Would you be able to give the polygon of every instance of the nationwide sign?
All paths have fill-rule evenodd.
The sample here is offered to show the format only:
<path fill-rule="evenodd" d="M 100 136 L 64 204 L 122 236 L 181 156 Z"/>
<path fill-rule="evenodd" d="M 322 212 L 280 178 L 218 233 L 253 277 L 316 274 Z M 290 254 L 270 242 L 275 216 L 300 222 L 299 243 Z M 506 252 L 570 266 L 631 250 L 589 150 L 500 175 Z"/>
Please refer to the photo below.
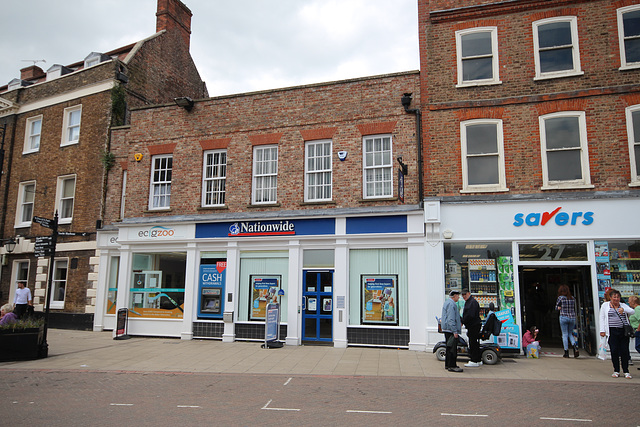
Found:
<path fill-rule="evenodd" d="M 287 221 L 271 222 L 263 222 L 259 221 L 255 222 L 241 222 L 232 224 L 229 228 L 229 237 L 248 236 L 262 236 L 285 235 L 295 235 L 295 226 L 293 222 Z"/>

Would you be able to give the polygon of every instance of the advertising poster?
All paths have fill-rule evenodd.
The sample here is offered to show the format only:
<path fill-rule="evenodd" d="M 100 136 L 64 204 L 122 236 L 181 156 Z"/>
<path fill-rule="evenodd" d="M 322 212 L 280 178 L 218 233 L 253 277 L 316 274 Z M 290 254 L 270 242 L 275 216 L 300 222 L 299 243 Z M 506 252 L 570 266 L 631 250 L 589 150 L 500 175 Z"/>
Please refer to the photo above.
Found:
<path fill-rule="evenodd" d="M 362 320 L 363 324 L 381 324 L 398 325 L 398 319 L 396 307 L 397 295 L 397 275 L 361 275 L 362 291 Z"/>
<path fill-rule="evenodd" d="M 224 308 L 224 292 L 226 280 L 226 260 L 224 261 L 218 261 L 214 264 L 204 264 L 200 266 L 200 293 L 199 316 L 204 317 L 221 318 Z"/>
<path fill-rule="evenodd" d="M 598 293 L 600 304 L 602 304 L 604 300 L 604 295 L 611 287 L 610 261 L 608 243 L 607 241 L 595 241 L 595 256 L 597 275 Z"/>
<path fill-rule="evenodd" d="M 268 303 L 278 303 L 278 298 L 277 293 L 280 288 L 281 276 L 279 275 L 250 275 L 250 282 L 251 287 L 250 291 L 251 295 L 250 302 L 250 320 L 266 320 L 266 308 Z"/>
<path fill-rule="evenodd" d="M 520 327 L 515 323 L 510 309 L 506 309 L 494 313 L 500 322 L 502 322 L 502 328 L 499 336 L 492 336 L 492 340 L 502 348 L 520 350 Z"/>
<path fill-rule="evenodd" d="M 497 261 L 499 288 L 499 307 L 502 309 L 509 309 L 512 316 L 515 316 L 515 300 L 514 285 L 513 264 L 512 257 L 503 256 L 505 257 L 498 257 Z"/>

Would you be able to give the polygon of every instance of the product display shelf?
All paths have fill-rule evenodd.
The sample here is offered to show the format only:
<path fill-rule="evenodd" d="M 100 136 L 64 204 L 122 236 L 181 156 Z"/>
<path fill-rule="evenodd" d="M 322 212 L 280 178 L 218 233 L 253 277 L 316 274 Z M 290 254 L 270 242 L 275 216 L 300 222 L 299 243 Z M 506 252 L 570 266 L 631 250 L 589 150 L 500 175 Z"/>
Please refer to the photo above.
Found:
<path fill-rule="evenodd" d="M 615 258 L 610 259 L 611 269 L 610 273 L 613 287 L 620 291 L 623 297 L 628 297 L 640 293 L 640 258 Z"/>
<path fill-rule="evenodd" d="M 481 308 L 481 318 L 484 319 L 488 311 L 489 304 L 493 302 L 496 307 L 498 306 L 498 293 L 497 272 L 494 260 L 488 259 L 479 259 L 475 260 L 469 260 L 468 266 L 469 284 L 469 291 L 478 302 Z"/>

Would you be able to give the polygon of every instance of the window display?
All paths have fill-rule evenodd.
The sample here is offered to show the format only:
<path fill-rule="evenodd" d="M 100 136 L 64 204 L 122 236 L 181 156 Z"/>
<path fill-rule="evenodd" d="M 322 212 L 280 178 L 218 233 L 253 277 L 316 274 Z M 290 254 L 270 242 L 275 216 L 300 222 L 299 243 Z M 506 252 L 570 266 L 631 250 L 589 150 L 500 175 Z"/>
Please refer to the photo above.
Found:
<path fill-rule="evenodd" d="M 603 302 L 605 292 L 612 288 L 619 290 L 623 298 L 627 298 L 632 295 L 636 295 L 640 294 L 640 241 L 597 241 L 595 244 L 596 267 L 598 278 L 598 291 L 601 303 Z"/>
<path fill-rule="evenodd" d="M 280 289 L 281 277 L 280 275 L 252 275 L 250 278 L 251 287 L 250 312 L 250 320 L 265 320 L 267 304 L 278 302 L 278 290 Z"/>
<path fill-rule="evenodd" d="M 362 324 L 384 324 L 397 325 L 398 321 L 397 312 L 395 308 L 395 302 L 397 299 L 397 287 L 398 275 L 361 275 L 362 291 Z"/>

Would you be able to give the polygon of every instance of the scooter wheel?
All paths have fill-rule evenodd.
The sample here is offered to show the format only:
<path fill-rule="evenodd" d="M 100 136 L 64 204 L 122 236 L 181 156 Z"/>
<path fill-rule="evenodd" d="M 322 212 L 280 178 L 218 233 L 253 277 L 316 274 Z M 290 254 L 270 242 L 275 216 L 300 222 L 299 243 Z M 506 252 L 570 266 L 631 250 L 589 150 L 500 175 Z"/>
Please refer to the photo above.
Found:
<path fill-rule="evenodd" d="M 493 365 L 497 363 L 499 358 L 496 352 L 492 350 L 485 350 L 482 354 L 482 360 L 483 364 L 489 365 Z"/>

